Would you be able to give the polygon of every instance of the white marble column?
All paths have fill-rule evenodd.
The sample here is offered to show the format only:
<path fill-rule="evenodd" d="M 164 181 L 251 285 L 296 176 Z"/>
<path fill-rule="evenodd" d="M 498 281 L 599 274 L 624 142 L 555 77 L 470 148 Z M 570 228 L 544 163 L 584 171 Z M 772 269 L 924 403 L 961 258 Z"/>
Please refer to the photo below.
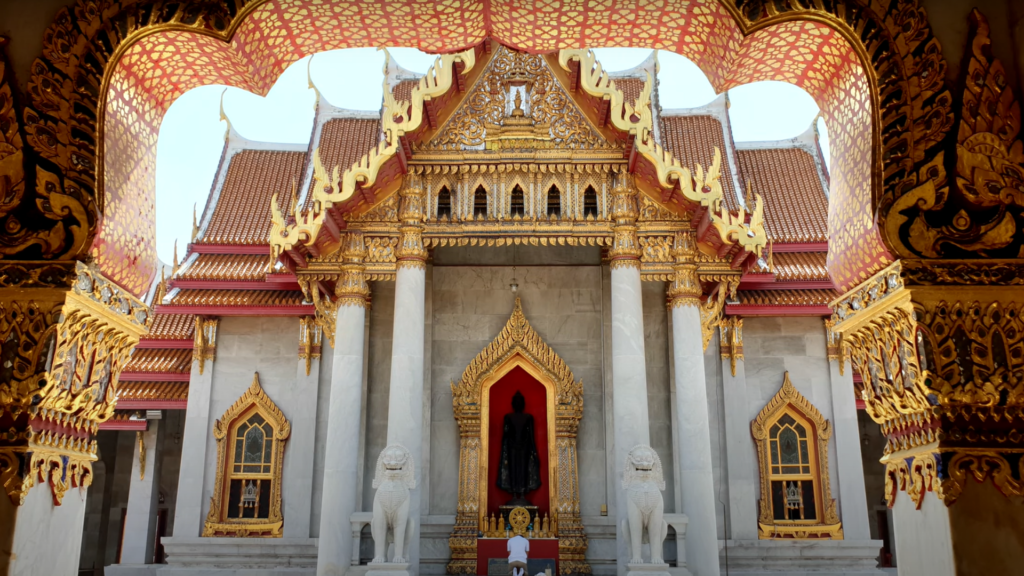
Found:
<path fill-rule="evenodd" d="M 609 255 L 611 260 L 610 298 L 611 302 L 612 394 L 614 480 L 618 567 L 619 574 L 625 574 L 628 545 L 620 528 L 627 515 L 626 495 L 622 485 L 627 454 L 637 444 L 650 445 L 650 439 L 640 267 L 641 250 L 636 234 L 637 203 L 636 190 L 629 175 L 617 175 L 614 182 L 612 215 L 615 220 L 615 235 Z"/>
<path fill-rule="evenodd" d="M 410 492 L 410 516 L 411 534 L 405 555 L 410 564 L 409 571 L 414 576 L 419 573 L 419 557 L 421 503 L 425 471 L 423 459 L 425 298 L 426 282 L 426 253 L 422 243 L 423 193 L 419 178 L 408 174 L 404 188 L 400 192 L 401 237 L 396 252 L 397 264 L 388 413 L 387 444 L 400 444 L 409 450 L 415 464 L 416 487 Z"/>
<path fill-rule="evenodd" d="M 720 330 L 721 366 L 723 378 L 723 395 L 729 505 L 729 530 L 725 537 L 735 540 L 758 540 L 757 505 L 759 479 L 756 475 L 756 446 L 751 435 L 744 361 L 742 353 L 742 318 L 723 318 Z"/>
<path fill-rule="evenodd" d="M 696 243 L 691 233 L 678 233 L 673 252 L 676 259 L 674 280 L 669 289 L 672 311 L 674 378 L 677 425 L 679 446 L 678 482 L 681 482 L 682 510 L 687 516 L 689 523 L 685 548 L 688 568 L 697 576 L 719 576 L 719 547 L 716 522 L 716 510 L 717 500 L 714 487 L 711 449 L 709 412 L 704 360 L 704 349 L 700 312 L 701 289 L 695 265 Z"/>
<path fill-rule="evenodd" d="M 345 262 L 341 278 L 336 289 L 338 296 L 333 345 L 333 358 L 324 461 L 324 467 L 317 563 L 317 576 L 342 576 L 350 566 L 353 547 L 359 544 L 352 536 L 350 517 L 359 508 L 358 480 L 360 445 L 358 441 L 363 423 L 363 393 L 365 324 L 368 289 L 365 281 L 363 261 L 365 250 L 361 233 L 348 233 L 346 237 Z"/>
<path fill-rule="evenodd" d="M 295 413 L 301 417 L 291 419 L 291 433 L 283 471 L 282 484 L 288 487 L 283 504 L 284 512 L 283 537 L 288 538 L 309 538 L 312 499 L 316 419 L 304 417 L 317 412 L 320 367 L 321 331 L 311 316 L 300 319 L 300 333 L 297 368 L 295 384 L 290 392 L 295 402 Z"/>
<path fill-rule="evenodd" d="M 136 441 L 130 481 L 129 494 L 122 541 L 120 565 L 135 565 L 152 563 L 155 543 L 156 507 L 159 496 L 159 485 L 160 463 L 158 441 L 161 420 L 148 420 L 147 431 L 140 431 L 142 442 Z"/>
<path fill-rule="evenodd" d="M 182 437 L 182 449 L 174 518 L 173 533 L 176 538 L 194 538 L 200 535 L 204 521 L 202 510 L 204 502 L 203 489 L 206 459 L 207 440 L 212 431 L 210 405 L 214 359 L 205 360 L 201 371 L 199 361 L 194 359 L 191 366 L 188 400 Z M 210 469 L 211 475 L 216 472 Z"/>
<path fill-rule="evenodd" d="M 869 540 L 870 536 L 859 429 L 853 379 L 853 368 L 848 360 L 839 358 L 840 351 L 834 337 L 826 322 L 826 329 L 829 340 L 829 367 L 833 413 L 833 434 L 836 452 L 836 474 L 833 478 L 833 485 L 838 481 L 839 506 L 845 539 L 858 541 Z"/>

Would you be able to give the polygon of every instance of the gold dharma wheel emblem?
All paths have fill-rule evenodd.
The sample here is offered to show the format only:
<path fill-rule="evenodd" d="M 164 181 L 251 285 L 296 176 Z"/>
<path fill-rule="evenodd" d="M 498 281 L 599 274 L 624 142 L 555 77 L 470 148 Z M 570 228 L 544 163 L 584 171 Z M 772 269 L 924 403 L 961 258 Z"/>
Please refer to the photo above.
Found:
<path fill-rule="evenodd" d="M 530 514 L 526 508 L 522 507 L 517 507 L 510 511 L 509 516 L 509 524 L 511 525 L 514 536 L 515 535 L 521 536 L 525 534 L 530 522 Z"/>

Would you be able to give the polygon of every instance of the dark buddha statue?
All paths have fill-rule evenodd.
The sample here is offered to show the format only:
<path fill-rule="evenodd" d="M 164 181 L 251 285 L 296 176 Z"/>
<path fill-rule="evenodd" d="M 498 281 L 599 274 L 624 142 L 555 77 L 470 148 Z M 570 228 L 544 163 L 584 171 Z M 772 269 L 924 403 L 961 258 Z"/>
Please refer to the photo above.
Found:
<path fill-rule="evenodd" d="M 526 493 L 540 488 L 541 484 L 539 456 L 534 439 L 534 421 L 533 416 L 525 412 L 525 398 L 518 390 L 512 399 L 513 412 L 506 414 L 504 417 L 500 459 L 497 480 L 497 487 L 512 494 L 514 500 L 522 500 Z"/>

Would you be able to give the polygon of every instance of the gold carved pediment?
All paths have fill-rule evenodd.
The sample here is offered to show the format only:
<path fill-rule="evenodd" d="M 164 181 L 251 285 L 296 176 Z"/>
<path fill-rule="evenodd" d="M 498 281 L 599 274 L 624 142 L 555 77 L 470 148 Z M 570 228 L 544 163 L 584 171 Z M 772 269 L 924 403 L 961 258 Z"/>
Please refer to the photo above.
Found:
<path fill-rule="evenodd" d="M 523 53 L 501 46 L 462 104 L 434 138 L 418 149 L 431 152 L 444 151 L 550 149 L 601 149 L 611 147 L 553 75 L 548 63 L 542 55 Z"/>

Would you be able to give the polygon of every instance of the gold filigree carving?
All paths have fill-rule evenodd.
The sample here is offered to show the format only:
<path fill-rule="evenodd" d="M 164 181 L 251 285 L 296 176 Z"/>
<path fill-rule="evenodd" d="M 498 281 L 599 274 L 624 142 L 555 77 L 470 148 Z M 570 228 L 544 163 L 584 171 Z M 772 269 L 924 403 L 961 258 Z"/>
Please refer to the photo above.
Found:
<path fill-rule="evenodd" d="M 305 372 L 308 377 L 310 374 L 313 361 L 318 360 L 321 356 L 322 340 L 322 328 L 315 320 L 315 318 L 307 317 L 300 318 L 299 335 L 299 347 L 298 354 L 300 359 L 305 361 Z"/>
<path fill-rule="evenodd" d="M 203 374 L 206 361 L 214 362 L 216 358 L 216 339 L 219 322 L 219 318 L 209 318 L 196 316 L 195 321 L 193 357 L 193 361 L 198 362 L 199 373 Z"/>
<path fill-rule="evenodd" d="M 455 526 L 449 538 L 452 559 L 447 568 L 449 574 L 476 574 L 476 538 L 480 527 L 486 522 L 487 467 L 488 457 L 487 420 L 489 416 L 489 387 L 515 366 L 522 367 L 549 390 L 548 414 L 549 468 L 548 485 L 553 527 L 549 530 L 559 538 L 559 562 L 561 569 L 574 573 L 591 573 L 585 558 L 587 539 L 580 516 L 576 451 L 576 437 L 583 408 L 583 387 L 565 363 L 534 330 L 523 313 L 521 303 L 517 297 L 513 312 L 500 334 L 471 361 L 458 382 L 452 382 L 453 410 L 461 432 L 459 496 Z"/>
<path fill-rule="evenodd" d="M 757 445 L 760 477 L 759 524 L 759 539 L 788 538 L 820 538 L 843 539 L 843 529 L 836 510 L 836 502 L 831 496 L 828 462 L 828 444 L 831 433 L 831 425 L 810 402 L 795 389 L 786 371 L 783 384 L 779 391 L 766 405 L 751 424 L 751 433 Z M 804 431 L 812 437 L 806 439 L 808 443 L 813 439 L 813 446 L 808 449 L 806 466 L 810 471 L 803 472 L 799 463 L 793 477 L 810 479 L 814 486 L 813 493 L 816 513 L 814 518 L 803 520 L 777 518 L 773 506 L 772 480 L 786 480 L 790 475 L 775 472 L 772 468 L 779 468 L 780 462 L 775 459 L 777 452 L 769 447 L 773 432 L 781 419 L 789 416 L 798 425 L 805 421 L 810 427 Z M 785 490 L 778 497 L 786 498 Z M 807 503 L 801 503 L 801 511 Z M 787 497 L 786 508 L 790 505 Z"/>
<path fill-rule="evenodd" d="M 423 242 L 423 220 L 425 215 L 424 194 L 422 179 L 418 174 L 412 173 L 406 176 L 403 188 L 399 191 L 400 201 L 399 217 L 401 221 L 399 228 L 399 240 L 395 252 L 398 268 L 407 265 L 423 269 L 427 254 Z"/>
<path fill-rule="evenodd" d="M 217 442 L 217 463 L 214 491 L 202 533 L 202 537 L 224 536 L 247 537 L 282 537 L 283 516 L 281 506 L 283 460 L 285 444 L 290 434 L 290 423 L 277 406 L 265 393 L 260 383 L 258 373 L 255 372 L 251 386 L 216 422 L 213 428 L 213 434 Z M 233 436 L 244 418 L 248 418 L 256 414 L 273 428 L 272 437 L 264 439 L 270 441 L 272 453 L 267 472 L 246 472 L 240 453 L 238 460 L 227 461 L 237 448 L 233 439 L 228 439 L 229 433 Z M 260 497 L 269 497 L 268 516 L 264 518 L 254 517 L 228 517 L 230 482 L 241 477 L 244 491 L 249 485 L 245 479 L 257 486 L 256 509 Z M 270 488 L 265 495 L 261 487 L 264 480 L 269 480 Z M 252 467 L 264 468 L 262 458 L 259 465 Z M 261 448 L 266 449 L 261 441 Z"/>
<path fill-rule="evenodd" d="M 827 357 L 829 361 L 837 361 L 840 375 L 844 375 L 845 365 L 849 356 L 848 346 L 844 340 L 842 333 L 834 330 L 836 319 L 828 318 L 824 320 L 826 332 L 826 347 Z"/>
<path fill-rule="evenodd" d="M 624 173 L 616 173 L 614 177 L 612 189 L 612 202 L 611 215 L 614 220 L 613 233 L 613 241 L 609 253 L 613 267 L 621 265 L 640 267 L 639 258 L 644 254 L 637 235 L 636 220 L 639 214 L 637 192 L 631 175 Z"/>
<path fill-rule="evenodd" d="M 700 299 L 703 292 L 697 271 L 698 268 L 695 259 L 697 252 L 696 240 L 692 231 L 682 231 L 675 235 L 672 253 L 675 262 L 673 269 L 672 281 L 667 291 L 671 307 L 684 306 L 700 306 Z M 704 343 L 705 350 L 707 345 L 707 339 Z"/>
<path fill-rule="evenodd" d="M 139 480 L 141 481 L 145 479 L 146 465 L 146 448 L 144 436 L 144 431 L 138 430 L 136 436 L 137 436 L 139 467 Z"/>
<path fill-rule="evenodd" d="M 744 357 L 743 349 L 742 330 L 743 322 L 742 318 L 734 316 L 730 316 L 722 319 L 719 324 L 720 336 L 720 355 L 723 360 L 728 358 L 730 361 L 731 375 L 736 376 L 736 366 L 738 361 L 743 361 Z"/>

